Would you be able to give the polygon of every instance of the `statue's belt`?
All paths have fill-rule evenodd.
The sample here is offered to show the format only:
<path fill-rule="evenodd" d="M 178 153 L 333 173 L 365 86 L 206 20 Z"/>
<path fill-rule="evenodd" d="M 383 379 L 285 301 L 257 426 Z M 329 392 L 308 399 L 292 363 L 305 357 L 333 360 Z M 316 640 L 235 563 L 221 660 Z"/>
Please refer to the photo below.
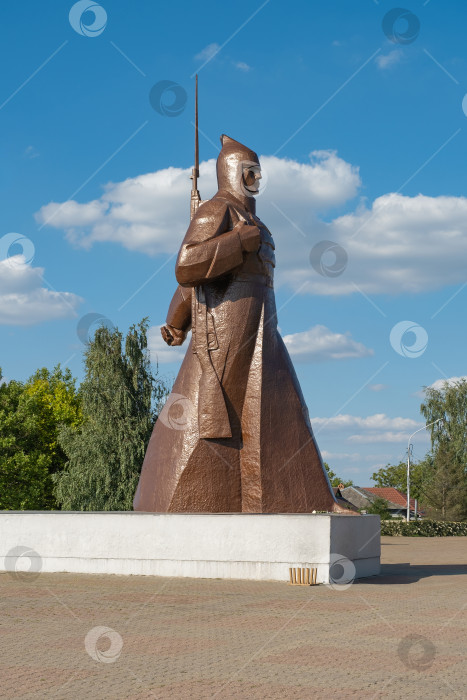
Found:
<path fill-rule="evenodd" d="M 253 284 L 273 288 L 273 279 L 272 275 L 268 275 L 263 273 L 243 272 L 239 272 L 232 280 L 233 283 L 237 282 L 241 282 Z"/>

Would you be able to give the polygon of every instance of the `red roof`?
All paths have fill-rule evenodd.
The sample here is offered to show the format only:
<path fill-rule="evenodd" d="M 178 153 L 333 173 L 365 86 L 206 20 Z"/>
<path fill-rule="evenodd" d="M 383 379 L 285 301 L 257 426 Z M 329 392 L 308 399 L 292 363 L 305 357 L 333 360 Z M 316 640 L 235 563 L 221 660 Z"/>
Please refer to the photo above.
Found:
<path fill-rule="evenodd" d="M 406 495 L 402 493 L 394 487 L 364 487 L 364 490 L 372 494 L 377 497 L 382 498 L 403 508 L 407 508 L 407 499 Z M 411 509 L 415 509 L 415 500 L 411 498 L 410 501 L 410 505 Z"/>

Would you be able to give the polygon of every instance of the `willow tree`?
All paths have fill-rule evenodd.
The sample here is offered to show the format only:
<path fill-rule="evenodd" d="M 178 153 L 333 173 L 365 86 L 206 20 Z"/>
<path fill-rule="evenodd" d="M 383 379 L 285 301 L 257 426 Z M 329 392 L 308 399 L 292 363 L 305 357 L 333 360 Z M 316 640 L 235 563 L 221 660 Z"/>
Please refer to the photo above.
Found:
<path fill-rule="evenodd" d="M 132 326 L 126 336 L 124 347 L 122 332 L 103 326 L 97 330 L 85 353 L 85 377 L 80 388 L 84 421 L 79 428 L 64 428 L 60 434 L 59 441 L 69 461 L 64 471 L 56 477 L 56 497 L 64 510 L 130 510 L 146 449 L 157 414 L 158 405 L 166 391 L 164 384 L 152 371 L 147 346 L 147 319 L 143 319 L 137 326 Z"/>
<path fill-rule="evenodd" d="M 437 421 L 431 428 L 431 435 L 433 455 L 433 470 L 432 477 L 426 489 L 428 502 L 442 519 L 467 520 L 467 380 L 460 380 L 453 383 L 445 382 L 440 390 L 431 387 L 425 388 L 425 400 L 421 407 L 421 412 L 428 424 Z"/>

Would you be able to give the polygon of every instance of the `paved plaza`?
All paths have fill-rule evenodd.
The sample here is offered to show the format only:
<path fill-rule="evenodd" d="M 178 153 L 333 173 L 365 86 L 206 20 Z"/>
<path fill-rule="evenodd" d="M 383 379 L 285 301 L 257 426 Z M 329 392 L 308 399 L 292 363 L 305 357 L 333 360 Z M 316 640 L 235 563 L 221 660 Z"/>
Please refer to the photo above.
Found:
<path fill-rule="evenodd" d="M 382 575 L 341 586 L 291 587 L 287 583 L 147 577 L 61 574 L 18 575 L 0 573 L 0 698 L 24 698 L 141 700 L 179 698 L 230 700 L 248 698 L 260 700 L 355 698 L 465 698 L 467 694 L 467 537 L 438 538 L 383 537 L 382 542 Z"/>

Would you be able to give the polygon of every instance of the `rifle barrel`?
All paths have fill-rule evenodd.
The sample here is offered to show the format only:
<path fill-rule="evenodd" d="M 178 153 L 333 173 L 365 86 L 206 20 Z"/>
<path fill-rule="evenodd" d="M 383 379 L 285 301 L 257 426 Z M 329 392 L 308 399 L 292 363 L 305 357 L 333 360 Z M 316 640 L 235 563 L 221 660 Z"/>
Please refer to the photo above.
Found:
<path fill-rule="evenodd" d="M 199 147 L 198 124 L 198 75 L 196 75 L 195 92 L 195 164 L 196 176 L 199 176 Z"/>
<path fill-rule="evenodd" d="M 199 176 L 199 148 L 198 125 L 198 75 L 196 75 L 195 92 L 195 159 L 194 166 L 192 169 L 192 173 L 191 177 L 192 181 L 191 201 L 190 208 L 190 217 L 192 220 L 200 204 L 200 198 L 197 181 Z"/>

